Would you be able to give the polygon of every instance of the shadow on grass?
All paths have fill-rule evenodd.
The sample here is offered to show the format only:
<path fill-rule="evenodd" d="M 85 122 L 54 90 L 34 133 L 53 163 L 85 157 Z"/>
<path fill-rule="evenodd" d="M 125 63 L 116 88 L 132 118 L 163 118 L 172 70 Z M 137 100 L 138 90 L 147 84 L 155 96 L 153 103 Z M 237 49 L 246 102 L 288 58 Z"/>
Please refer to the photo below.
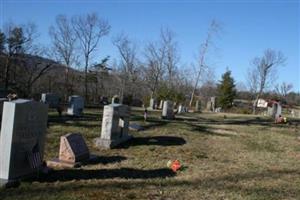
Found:
<path fill-rule="evenodd" d="M 170 122 L 166 120 L 161 120 L 153 118 L 151 118 L 146 121 L 150 124 L 144 125 L 143 126 L 144 130 L 150 129 L 153 128 L 161 127 L 166 125 Z"/>
<path fill-rule="evenodd" d="M 203 124 L 220 125 L 248 125 L 246 126 L 252 125 L 271 126 L 284 126 L 293 125 L 297 126 L 300 125 L 300 119 L 288 119 L 288 123 L 286 124 L 274 124 L 274 120 L 270 118 L 262 118 L 258 117 L 249 119 L 229 119 L 231 118 L 217 120 L 213 119 L 210 119 L 199 117 L 198 118 L 199 123 Z"/>
<path fill-rule="evenodd" d="M 101 126 L 101 120 L 102 114 L 98 114 L 84 113 L 84 115 L 79 117 L 64 115 L 60 117 L 61 116 L 56 115 L 52 115 L 48 116 L 48 123 L 50 126 L 53 125 L 75 126 L 82 127 L 92 127 L 90 128 Z M 83 124 L 86 122 L 98 122 L 99 125 Z"/>
<path fill-rule="evenodd" d="M 106 165 L 107 164 L 111 164 L 123 161 L 127 159 L 126 157 L 122 156 L 99 156 L 95 155 L 95 157 L 91 159 L 91 160 L 86 163 L 83 164 L 102 164 Z"/>
<path fill-rule="evenodd" d="M 53 182 L 60 181 L 65 182 L 63 181 L 79 180 L 102 179 L 124 178 L 125 179 L 144 179 L 161 178 L 172 177 L 176 174 L 170 169 L 166 168 L 147 170 L 136 169 L 130 168 L 122 168 L 118 169 L 100 169 L 94 170 L 74 169 L 56 170 L 46 175 L 41 176 L 35 181 L 44 182 Z M 32 181 L 34 180 L 29 180 Z"/>
<path fill-rule="evenodd" d="M 191 127 L 191 131 L 200 132 L 201 134 L 208 135 L 212 135 L 226 137 L 231 137 L 237 135 L 235 134 L 237 133 L 230 129 L 226 129 L 222 128 L 223 129 L 217 129 L 209 127 L 210 128 L 201 125 L 191 124 L 187 124 Z M 231 131 L 232 133 L 232 134 L 230 133 Z"/>
<path fill-rule="evenodd" d="M 122 169 L 104 170 L 91 170 L 86 171 L 82 170 L 65 170 L 55 171 L 45 177 L 40 177 L 37 181 L 44 182 L 48 182 L 78 180 L 96 179 L 121 178 L 130 178 L 134 179 L 139 178 L 143 180 L 128 180 L 125 185 L 124 182 L 113 181 L 109 182 L 92 182 L 80 184 L 75 184 L 73 183 L 57 185 L 59 182 L 55 184 L 48 184 L 44 187 L 29 187 L 25 189 L 16 189 L 14 193 L 9 190 L 0 190 L 0 196 L 6 196 L 11 198 L 16 197 L 21 197 L 25 194 L 39 195 L 41 193 L 50 195 L 53 192 L 72 192 L 75 190 L 83 190 L 87 189 L 92 190 L 99 190 L 100 187 L 103 191 L 118 191 L 121 189 L 143 189 L 151 186 L 166 190 L 177 187 L 189 189 L 193 188 L 192 192 L 199 190 L 210 192 L 213 187 L 215 194 L 221 193 L 224 194 L 231 193 L 240 194 L 246 197 L 251 197 L 251 199 L 299 199 L 300 193 L 297 183 L 300 179 L 300 171 L 291 169 L 281 170 L 267 170 L 259 172 L 234 173 L 227 175 L 222 175 L 213 177 L 201 178 L 195 178 L 188 180 L 167 179 L 163 181 L 154 181 L 144 180 L 142 179 L 171 177 L 175 176 L 175 173 L 168 169 L 144 170 L 139 170 L 128 168 L 120 168 Z M 290 179 L 293 176 L 294 184 L 288 187 L 287 183 L 280 184 L 280 180 Z M 249 181 L 256 181 L 256 184 L 244 184 Z M 268 186 L 271 180 L 273 184 L 272 188 Z"/>
<path fill-rule="evenodd" d="M 173 146 L 182 145 L 186 144 L 186 142 L 183 138 L 179 137 L 171 136 L 155 136 L 151 137 L 135 137 L 125 143 L 121 144 L 115 148 L 128 148 L 131 146 L 141 146 L 145 145 L 145 146 L 149 145 L 166 146 Z"/>
<path fill-rule="evenodd" d="M 152 118 L 148 118 L 146 123 L 145 125 L 144 118 L 140 119 L 140 117 L 139 116 L 131 118 L 131 120 L 137 122 L 135 121 L 143 122 L 139 125 L 139 123 L 132 123 L 134 124 L 138 124 L 140 127 L 141 125 L 142 130 L 148 130 L 148 129 L 161 127 L 166 125 L 170 122 L 168 120 L 164 120 L 156 118 L 150 117 Z"/>

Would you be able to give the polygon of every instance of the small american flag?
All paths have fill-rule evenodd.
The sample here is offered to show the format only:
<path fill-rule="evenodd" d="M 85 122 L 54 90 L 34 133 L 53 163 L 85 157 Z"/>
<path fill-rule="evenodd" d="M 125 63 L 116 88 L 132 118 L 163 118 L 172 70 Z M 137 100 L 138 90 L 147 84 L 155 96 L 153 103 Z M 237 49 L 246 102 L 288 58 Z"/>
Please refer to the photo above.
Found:
<path fill-rule="evenodd" d="M 27 158 L 29 162 L 30 166 L 31 169 L 35 169 L 39 168 L 42 164 L 42 160 L 40 152 L 38 146 L 38 144 L 33 148 L 32 152 L 28 152 L 27 154 Z"/>
<path fill-rule="evenodd" d="M 41 156 L 39 152 L 35 152 L 37 153 L 28 153 L 27 156 L 30 166 L 30 168 L 35 169 L 39 168 L 42 164 Z"/>

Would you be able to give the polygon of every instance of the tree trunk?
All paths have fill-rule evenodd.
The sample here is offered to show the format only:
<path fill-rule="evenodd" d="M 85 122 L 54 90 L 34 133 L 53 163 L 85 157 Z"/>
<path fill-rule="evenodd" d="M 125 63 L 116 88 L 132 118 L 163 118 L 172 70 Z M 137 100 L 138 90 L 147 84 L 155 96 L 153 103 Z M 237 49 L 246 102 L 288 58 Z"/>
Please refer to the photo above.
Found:
<path fill-rule="evenodd" d="M 85 95 L 85 101 L 88 102 L 88 82 L 87 78 L 88 66 L 88 58 L 89 60 L 88 56 L 85 56 L 85 93 L 84 91 Z"/>
<path fill-rule="evenodd" d="M 201 67 L 198 73 L 195 85 L 194 86 L 193 91 L 191 95 L 191 98 L 189 103 L 189 107 L 192 107 L 192 105 L 195 93 L 196 89 L 197 88 L 201 73 L 202 69 L 202 67 Z"/>
<path fill-rule="evenodd" d="M 256 114 L 256 110 L 257 104 L 262 92 L 259 92 L 256 97 L 253 103 L 253 108 L 252 106 L 253 112 L 254 116 Z"/>
<path fill-rule="evenodd" d="M 7 91 L 8 90 L 9 80 L 9 76 L 10 62 L 10 57 L 11 56 L 7 55 L 6 65 L 5 76 L 5 90 Z"/>

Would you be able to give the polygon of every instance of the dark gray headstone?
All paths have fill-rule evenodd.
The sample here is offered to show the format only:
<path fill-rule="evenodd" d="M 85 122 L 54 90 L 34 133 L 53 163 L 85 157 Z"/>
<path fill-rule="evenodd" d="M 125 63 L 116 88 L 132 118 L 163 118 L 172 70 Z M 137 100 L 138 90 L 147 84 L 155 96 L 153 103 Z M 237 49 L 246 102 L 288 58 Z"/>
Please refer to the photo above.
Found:
<path fill-rule="evenodd" d="M 48 104 L 49 106 L 49 108 L 57 108 L 59 106 L 60 100 L 59 96 L 55 94 L 51 93 L 42 93 L 41 97 L 41 101 L 44 103 Z"/>
<path fill-rule="evenodd" d="M 69 103 L 67 111 L 67 114 L 73 116 L 81 116 L 83 112 L 84 106 L 84 101 L 83 97 L 75 95 L 69 97 Z"/>

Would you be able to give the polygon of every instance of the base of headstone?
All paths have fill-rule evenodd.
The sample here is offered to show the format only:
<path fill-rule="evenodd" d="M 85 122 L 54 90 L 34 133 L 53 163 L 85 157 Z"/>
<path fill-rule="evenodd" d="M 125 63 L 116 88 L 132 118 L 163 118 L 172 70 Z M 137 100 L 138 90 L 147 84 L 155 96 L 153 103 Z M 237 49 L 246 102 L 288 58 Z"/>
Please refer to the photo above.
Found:
<path fill-rule="evenodd" d="M 12 180 L 0 179 L 0 188 L 9 188 L 18 187 L 20 185 L 20 181 L 18 180 Z"/>
<path fill-rule="evenodd" d="M 161 119 L 171 120 L 175 119 L 175 117 L 171 117 L 161 116 Z"/>
<path fill-rule="evenodd" d="M 98 157 L 94 155 L 90 155 L 90 158 L 88 160 L 80 162 L 74 162 L 76 163 L 70 162 L 68 162 L 60 160 L 57 158 L 56 158 L 52 160 L 47 161 L 47 166 L 51 168 L 76 168 L 80 167 L 84 164 L 86 164 L 93 161 L 93 160 L 97 158 Z"/>
<path fill-rule="evenodd" d="M 129 126 L 129 130 L 134 131 L 140 131 L 144 130 L 144 127 L 140 125 L 136 124 L 132 123 L 134 124 L 130 124 Z"/>
<path fill-rule="evenodd" d="M 95 146 L 98 147 L 102 148 L 109 149 L 113 148 L 133 138 L 132 136 L 125 136 L 127 137 L 123 137 L 117 140 L 113 140 L 98 138 L 94 139 Z"/>
<path fill-rule="evenodd" d="M 74 163 L 62 161 L 57 158 L 55 158 L 55 159 L 47 161 L 47 166 L 53 168 L 51 167 L 58 168 L 76 168 L 81 166 L 82 164 L 83 163 L 79 162 Z"/>

